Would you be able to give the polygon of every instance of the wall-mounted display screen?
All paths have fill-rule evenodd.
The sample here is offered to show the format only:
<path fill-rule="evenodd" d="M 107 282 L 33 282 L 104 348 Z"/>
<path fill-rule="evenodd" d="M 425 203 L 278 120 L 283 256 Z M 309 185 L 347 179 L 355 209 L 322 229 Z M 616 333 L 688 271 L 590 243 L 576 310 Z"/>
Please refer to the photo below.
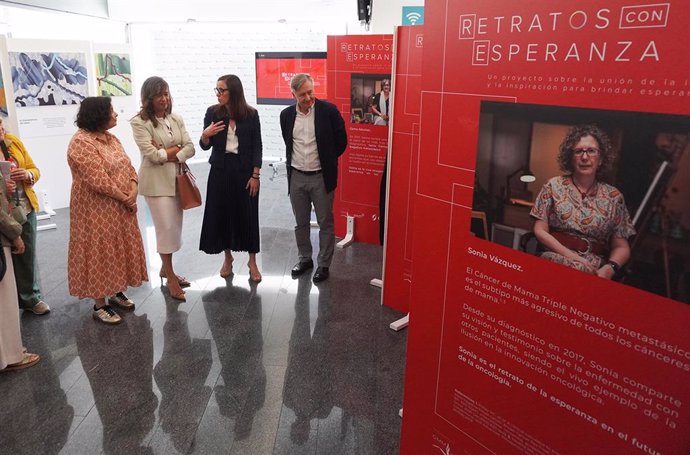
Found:
<path fill-rule="evenodd" d="M 294 74 L 301 73 L 309 73 L 314 81 L 314 93 L 317 98 L 326 98 L 326 71 L 327 65 L 326 52 L 255 52 L 256 72 L 257 104 L 288 105 L 294 102 L 290 87 L 290 81 Z"/>

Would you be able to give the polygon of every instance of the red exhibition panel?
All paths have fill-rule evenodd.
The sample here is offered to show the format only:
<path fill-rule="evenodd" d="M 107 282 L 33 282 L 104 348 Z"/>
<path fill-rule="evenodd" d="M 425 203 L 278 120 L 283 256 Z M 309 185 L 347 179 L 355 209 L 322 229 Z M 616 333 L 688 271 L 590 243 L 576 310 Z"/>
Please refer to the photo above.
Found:
<path fill-rule="evenodd" d="M 348 35 L 348 36 L 328 36 L 328 100 L 338 106 L 345 120 L 348 136 L 348 148 L 339 161 L 338 185 L 334 200 L 335 228 L 337 237 L 345 236 L 347 215 L 355 217 L 355 241 L 379 244 L 379 200 L 381 176 L 387 151 L 389 134 L 387 126 L 374 124 L 375 118 L 370 108 L 371 100 L 380 90 L 384 79 L 391 80 L 392 66 L 393 35 Z"/>
<path fill-rule="evenodd" d="M 493 454 L 689 454 L 690 445 L 690 184 L 690 55 L 686 49 L 690 14 L 684 1 L 658 3 L 637 1 L 525 2 L 465 0 L 441 0 L 426 4 L 418 178 L 414 201 L 414 278 L 412 282 L 402 438 L 402 454 L 476 455 Z M 630 258 L 614 281 L 546 260 L 531 245 L 531 210 L 545 182 L 561 173 L 557 160 L 560 145 L 571 126 L 594 123 L 609 136 L 615 158 L 601 179 L 622 194 L 637 234 L 629 238 Z M 531 173 L 537 181 L 523 184 L 517 176 Z"/>
<path fill-rule="evenodd" d="M 395 100 L 391 125 L 392 131 L 390 147 L 388 185 L 388 196 L 386 208 L 386 233 L 382 300 L 383 304 L 402 312 L 409 311 L 410 286 L 412 279 L 412 259 L 414 211 L 414 194 L 416 190 L 421 100 L 421 76 L 423 41 L 423 27 L 419 26 L 397 27 L 394 91 Z"/>

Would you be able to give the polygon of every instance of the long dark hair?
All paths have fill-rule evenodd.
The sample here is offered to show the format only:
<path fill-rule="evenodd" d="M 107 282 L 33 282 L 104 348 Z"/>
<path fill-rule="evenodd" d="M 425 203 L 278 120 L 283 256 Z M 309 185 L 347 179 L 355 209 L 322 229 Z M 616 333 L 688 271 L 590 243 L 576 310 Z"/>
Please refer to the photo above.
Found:
<path fill-rule="evenodd" d="M 81 103 L 77 114 L 75 124 L 80 128 L 92 132 L 100 132 L 104 131 L 110 120 L 112 107 L 111 98 L 106 96 L 97 96 L 95 97 L 86 97 Z"/>
<path fill-rule="evenodd" d="M 215 109 L 216 115 L 220 118 L 225 118 L 242 121 L 254 115 L 256 110 L 247 104 L 244 93 L 241 81 L 236 75 L 230 74 L 218 77 L 218 81 L 224 81 L 229 92 L 229 99 L 227 104 L 218 104 Z"/>
<path fill-rule="evenodd" d="M 157 76 L 153 76 L 146 79 L 142 85 L 140 95 L 142 105 L 138 114 L 143 120 L 150 120 L 155 128 L 159 125 L 155 115 L 153 104 L 153 98 L 161 94 L 166 90 L 169 90 L 169 84 L 162 78 Z M 172 112 L 172 98 L 170 95 L 168 108 L 166 111 L 166 116 Z"/>

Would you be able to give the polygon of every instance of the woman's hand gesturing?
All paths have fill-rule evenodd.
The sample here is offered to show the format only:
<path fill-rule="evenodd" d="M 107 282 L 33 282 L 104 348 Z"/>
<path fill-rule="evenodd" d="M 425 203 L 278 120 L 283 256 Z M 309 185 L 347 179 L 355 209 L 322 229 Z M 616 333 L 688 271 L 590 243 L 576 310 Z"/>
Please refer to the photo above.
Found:
<path fill-rule="evenodd" d="M 203 130 L 201 138 L 204 143 L 208 143 L 209 139 L 213 136 L 217 134 L 225 129 L 225 125 L 223 121 L 218 121 L 211 124 Z"/>

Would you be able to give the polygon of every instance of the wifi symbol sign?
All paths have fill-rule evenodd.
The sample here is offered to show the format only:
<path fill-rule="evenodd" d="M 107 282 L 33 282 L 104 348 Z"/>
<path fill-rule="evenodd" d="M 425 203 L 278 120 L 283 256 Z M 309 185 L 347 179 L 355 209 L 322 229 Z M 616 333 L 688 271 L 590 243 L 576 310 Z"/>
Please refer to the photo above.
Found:
<path fill-rule="evenodd" d="M 403 16 L 402 25 L 422 25 L 424 22 L 424 7 L 403 7 Z"/>
<path fill-rule="evenodd" d="M 420 18 L 422 17 L 421 14 L 420 14 L 416 12 L 411 12 L 406 15 L 406 17 L 411 24 L 411 25 L 415 25 Z"/>

